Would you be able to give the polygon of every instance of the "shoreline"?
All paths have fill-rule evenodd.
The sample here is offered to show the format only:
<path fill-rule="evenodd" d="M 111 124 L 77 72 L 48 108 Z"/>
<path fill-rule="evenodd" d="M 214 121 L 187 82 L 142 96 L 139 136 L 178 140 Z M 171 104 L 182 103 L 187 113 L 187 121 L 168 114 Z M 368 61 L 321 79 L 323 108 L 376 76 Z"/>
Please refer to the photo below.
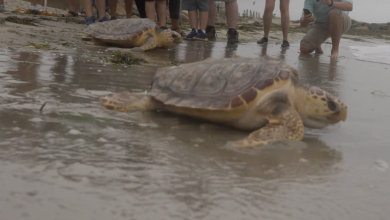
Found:
<path fill-rule="evenodd" d="M 0 13 L 0 30 L 1 34 L 0 45 L 1 48 L 7 48 L 28 50 L 28 48 L 50 50 L 55 50 L 58 52 L 69 52 L 78 46 L 85 46 L 86 42 L 82 40 L 85 27 L 83 18 L 68 18 L 14 13 L 17 8 L 28 8 L 29 2 L 18 0 L 14 1 L 6 1 L 6 9 L 5 13 Z M 380 25 L 354 21 L 351 28 L 342 38 L 362 42 L 374 42 L 379 40 L 390 44 L 390 23 Z M 241 43 L 254 42 L 263 37 L 263 27 L 261 18 L 248 18 L 239 17 L 238 24 L 239 39 Z M 299 43 L 305 33 L 305 28 L 301 28 L 298 21 L 290 21 L 289 40 L 290 44 Z M 280 18 L 274 18 L 272 24 L 270 34 L 270 44 L 280 45 L 282 42 L 282 35 L 280 23 Z M 217 41 L 227 41 L 226 31 L 227 32 L 226 20 L 224 16 L 224 12 L 219 12 L 216 21 Z M 33 25 L 19 24 L 5 20 L 11 16 L 16 16 L 16 18 L 33 20 Z M 184 10 L 180 28 L 187 33 L 190 29 L 186 12 Z M 48 12 L 55 14 L 63 14 L 68 11 L 55 8 L 48 7 Z M 119 18 L 124 17 L 120 3 L 118 6 Z M 326 40 L 329 44 L 330 39 Z M 169 19 L 167 25 L 169 27 Z"/>

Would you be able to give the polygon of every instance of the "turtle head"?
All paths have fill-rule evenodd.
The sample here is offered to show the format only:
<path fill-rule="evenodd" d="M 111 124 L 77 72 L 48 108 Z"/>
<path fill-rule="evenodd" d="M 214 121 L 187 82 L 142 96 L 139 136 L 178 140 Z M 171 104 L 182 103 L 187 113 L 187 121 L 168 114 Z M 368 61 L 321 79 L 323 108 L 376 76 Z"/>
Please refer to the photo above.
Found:
<path fill-rule="evenodd" d="M 303 112 L 301 112 L 304 125 L 308 127 L 315 128 L 321 128 L 327 125 L 331 124 L 335 124 L 341 121 L 345 121 L 347 117 L 347 107 L 345 104 L 329 93 L 317 87 L 313 86 L 307 89 L 306 95 L 306 99 Z"/>
<path fill-rule="evenodd" d="M 165 29 L 160 31 L 158 38 L 159 38 L 159 42 L 161 47 L 167 47 L 165 48 L 173 47 L 183 42 L 183 40 L 180 34 L 175 31 L 169 29 Z"/>

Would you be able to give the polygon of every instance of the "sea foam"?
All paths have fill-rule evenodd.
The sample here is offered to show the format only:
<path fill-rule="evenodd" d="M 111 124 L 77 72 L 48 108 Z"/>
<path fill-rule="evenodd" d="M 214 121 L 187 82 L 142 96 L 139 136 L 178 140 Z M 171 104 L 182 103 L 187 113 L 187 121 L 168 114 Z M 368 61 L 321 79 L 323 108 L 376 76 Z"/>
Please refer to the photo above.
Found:
<path fill-rule="evenodd" d="M 357 60 L 386 64 L 390 64 L 390 45 L 381 45 L 377 46 L 350 46 L 351 49 L 353 54 Z"/>

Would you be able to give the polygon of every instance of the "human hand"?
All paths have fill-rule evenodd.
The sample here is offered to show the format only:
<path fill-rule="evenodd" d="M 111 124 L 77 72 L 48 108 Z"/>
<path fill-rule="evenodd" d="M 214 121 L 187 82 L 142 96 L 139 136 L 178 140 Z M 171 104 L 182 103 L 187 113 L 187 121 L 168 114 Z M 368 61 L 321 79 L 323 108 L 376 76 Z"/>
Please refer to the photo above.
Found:
<path fill-rule="evenodd" d="M 306 23 L 310 23 L 314 21 L 315 19 L 314 15 L 312 14 L 307 14 L 309 15 L 304 15 L 304 22 Z"/>
<path fill-rule="evenodd" d="M 333 2 L 330 0 L 321 0 L 324 4 L 329 5 Z"/>

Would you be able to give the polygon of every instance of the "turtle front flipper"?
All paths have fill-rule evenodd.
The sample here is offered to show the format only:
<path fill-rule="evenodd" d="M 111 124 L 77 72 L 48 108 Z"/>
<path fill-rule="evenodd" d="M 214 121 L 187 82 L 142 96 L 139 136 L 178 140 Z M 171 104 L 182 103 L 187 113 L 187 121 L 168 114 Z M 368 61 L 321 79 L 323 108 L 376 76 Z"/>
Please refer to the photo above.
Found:
<path fill-rule="evenodd" d="M 288 106 L 288 109 L 283 110 L 282 113 L 268 119 L 269 123 L 265 126 L 258 130 L 251 133 L 247 138 L 231 143 L 232 146 L 237 147 L 253 147 L 265 145 L 269 144 L 274 141 L 285 139 L 294 140 L 302 140 L 304 133 L 304 126 L 302 121 L 298 113 L 292 108 Z"/>
<path fill-rule="evenodd" d="M 158 42 L 152 37 L 151 37 L 147 39 L 144 44 L 140 47 L 131 48 L 133 49 L 131 50 L 137 52 L 140 51 L 145 51 L 153 49 L 157 47 L 158 46 Z"/>
<path fill-rule="evenodd" d="M 126 112 L 134 110 L 149 111 L 157 110 L 163 105 L 149 96 L 144 94 L 134 94 L 127 92 L 121 92 L 123 93 L 111 94 L 100 98 L 100 102 L 108 109 L 118 111 Z"/>

